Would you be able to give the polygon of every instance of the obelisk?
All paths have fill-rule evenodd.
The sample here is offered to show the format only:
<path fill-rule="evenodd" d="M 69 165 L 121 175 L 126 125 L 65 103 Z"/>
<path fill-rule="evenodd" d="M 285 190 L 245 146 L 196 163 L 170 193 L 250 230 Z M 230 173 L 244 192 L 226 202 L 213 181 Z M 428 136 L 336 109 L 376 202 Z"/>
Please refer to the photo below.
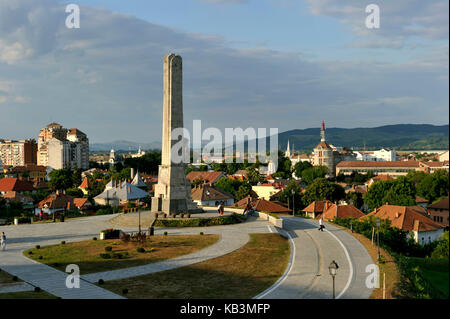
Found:
<path fill-rule="evenodd" d="M 159 168 L 158 180 L 152 200 L 151 212 L 163 212 L 168 214 L 182 212 L 192 212 L 201 211 L 191 199 L 191 186 L 185 175 L 186 170 L 185 163 L 176 163 L 172 158 L 172 147 L 182 139 L 181 135 L 178 140 L 172 140 L 172 132 L 176 129 L 183 128 L 182 78 L 182 58 L 178 55 L 170 54 L 164 57 L 164 73 L 163 114 L 162 143 L 162 159 Z"/>

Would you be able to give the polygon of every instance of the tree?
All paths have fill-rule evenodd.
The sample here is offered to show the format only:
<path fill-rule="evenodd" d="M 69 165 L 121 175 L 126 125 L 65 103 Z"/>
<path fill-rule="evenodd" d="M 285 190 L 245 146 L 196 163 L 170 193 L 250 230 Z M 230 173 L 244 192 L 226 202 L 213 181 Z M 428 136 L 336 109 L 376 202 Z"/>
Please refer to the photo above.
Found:
<path fill-rule="evenodd" d="M 70 170 L 64 169 L 60 169 L 58 170 L 54 170 L 50 173 L 50 177 L 49 186 L 54 190 L 65 190 L 72 187 L 74 185 L 73 182 L 72 173 Z"/>
<path fill-rule="evenodd" d="M 67 189 L 66 192 L 67 195 L 77 198 L 81 198 L 85 195 L 84 194 L 80 189 L 76 188 L 69 188 L 71 189 Z"/>
<path fill-rule="evenodd" d="M 448 196 L 449 190 L 449 176 L 446 170 L 439 169 L 435 171 L 435 172 L 424 177 L 418 185 L 417 190 L 418 195 L 425 198 L 431 202 L 433 202 L 437 199 L 443 197 Z"/>
<path fill-rule="evenodd" d="M 303 170 L 301 176 L 302 180 L 308 184 L 311 184 L 315 179 L 320 178 L 324 178 L 328 172 L 328 170 L 326 166 L 314 166 Z"/>
<path fill-rule="evenodd" d="M 237 194 L 241 186 L 243 186 L 251 190 L 251 186 L 247 181 L 243 181 L 231 179 L 226 177 L 222 177 L 215 183 L 215 187 L 233 195 L 236 198 L 243 195 L 244 191 L 242 188 L 239 194 L 239 196 L 237 196 L 238 194 Z"/>
<path fill-rule="evenodd" d="M 411 171 L 406 175 L 406 179 L 407 178 L 411 181 L 417 186 L 419 185 L 428 174 L 423 171 Z"/>
<path fill-rule="evenodd" d="M 395 180 L 391 180 L 379 181 L 372 184 L 364 196 L 364 200 L 368 207 L 372 210 L 385 204 L 388 203 L 392 205 L 409 206 L 415 204 L 415 200 L 416 192 L 414 184 L 408 178 L 404 176 L 400 176 Z"/>
<path fill-rule="evenodd" d="M 251 167 L 250 166 L 247 170 L 247 176 L 248 182 L 252 185 L 256 185 L 261 182 L 262 182 L 264 178 L 263 178 L 255 168 Z"/>
<path fill-rule="evenodd" d="M 250 184 L 248 183 L 240 185 L 234 196 L 235 196 L 235 200 L 238 201 L 250 195 L 252 189 Z"/>
<path fill-rule="evenodd" d="M 345 191 L 343 187 L 337 184 L 328 181 L 324 178 L 316 178 L 306 189 L 304 198 L 305 200 L 305 204 L 308 205 L 314 201 L 329 200 L 335 202 L 342 200 L 346 197 Z"/>
<path fill-rule="evenodd" d="M 82 170 L 78 168 L 75 168 L 72 174 L 72 182 L 74 186 L 79 186 L 82 182 L 82 178 L 81 176 Z"/>
<path fill-rule="evenodd" d="M 295 174 L 295 176 L 299 178 L 302 176 L 302 172 L 307 169 L 312 167 L 312 164 L 308 162 L 304 161 L 300 161 L 294 165 L 294 169 L 293 170 Z"/>
<path fill-rule="evenodd" d="M 449 233 L 447 230 L 440 238 L 435 249 L 433 250 L 431 258 L 449 258 Z"/>
<path fill-rule="evenodd" d="M 350 192 L 346 194 L 346 202 L 350 203 L 349 204 L 354 206 L 359 209 L 364 205 L 363 195 L 359 192 Z"/>
<path fill-rule="evenodd" d="M 282 175 L 283 178 L 291 178 L 292 174 L 292 170 L 291 169 L 292 165 L 290 159 L 287 157 L 285 155 L 283 151 L 279 150 L 278 153 L 278 164 L 277 173 L 282 173 L 278 175 Z"/>
<path fill-rule="evenodd" d="M 289 207 L 292 208 L 295 206 L 295 210 L 297 211 L 305 207 L 303 199 L 303 195 L 301 191 L 301 189 L 299 185 L 295 180 L 291 180 L 286 187 L 280 194 L 278 197 L 279 201 L 285 203 L 289 204 Z M 292 205 L 293 200 L 294 201 L 294 205 Z M 294 191 L 294 194 L 292 194 L 292 191 Z"/>

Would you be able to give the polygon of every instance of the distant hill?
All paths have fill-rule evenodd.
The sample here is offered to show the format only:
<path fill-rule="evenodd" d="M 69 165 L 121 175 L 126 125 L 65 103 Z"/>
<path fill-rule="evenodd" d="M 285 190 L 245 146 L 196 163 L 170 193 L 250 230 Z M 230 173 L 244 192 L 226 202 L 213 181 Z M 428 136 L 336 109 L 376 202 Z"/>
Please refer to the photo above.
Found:
<path fill-rule="evenodd" d="M 351 129 L 339 128 L 326 128 L 326 139 L 328 143 L 337 146 L 344 146 L 356 149 L 363 149 L 365 143 L 366 149 L 370 150 L 382 148 L 393 148 L 397 150 L 438 150 L 449 149 L 449 125 L 438 126 L 423 124 L 400 124 L 369 128 L 355 128 Z M 279 133 L 279 147 L 285 151 L 289 139 L 291 148 L 294 144 L 295 150 L 310 151 L 320 142 L 320 128 L 311 128 L 307 129 L 298 129 Z M 112 148 L 116 151 L 129 151 L 130 147 L 132 151 L 136 151 L 141 144 L 141 150 L 146 150 L 161 149 L 161 142 L 144 143 L 140 143 L 128 141 L 114 141 L 109 143 L 94 143 L 90 145 L 91 152 L 109 152 Z M 267 139 L 267 145 L 269 145 L 269 139 Z"/>
<path fill-rule="evenodd" d="M 437 150 L 449 148 L 449 125 L 445 125 L 439 126 L 423 124 L 400 124 L 369 128 L 355 128 L 351 129 L 335 128 L 326 128 L 326 139 L 328 143 L 337 146 L 344 146 L 356 149 L 362 149 L 365 145 L 367 150 L 384 148 L 393 148 L 397 150 Z M 311 151 L 320 141 L 320 128 L 311 128 L 309 129 L 298 129 L 280 133 L 278 142 L 281 149 L 286 150 L 288 139 L 292 148 L 293 143 L 296 150 L 300 150 Z"/>
<path fill-rule="evenodd" d="M 140 143 L 128 141 L 120 140 L 119 141 L 115 141 L 107 143 L 94 143 L 90 144 L 90 152 L 109 152 L 112 148 L 116 151 L 129 151 L 131 148 L 131 151 L 137 151 L 140 145 L 142 150 L 146 150 L 161 149 L 161 142 L 144 143 Z"/>

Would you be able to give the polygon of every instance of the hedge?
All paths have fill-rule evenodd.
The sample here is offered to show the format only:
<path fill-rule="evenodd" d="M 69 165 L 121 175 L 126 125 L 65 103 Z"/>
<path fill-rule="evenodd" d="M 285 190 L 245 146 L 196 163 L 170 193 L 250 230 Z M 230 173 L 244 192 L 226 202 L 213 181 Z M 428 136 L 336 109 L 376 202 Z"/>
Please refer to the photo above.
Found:
<path fill-rule="evenodd" d="M 235 224 L 243 222 L 246 218 L 240 215 L 234 213 L 229 216 L 225 216 L 206 218 L 201 218 L 179 219 L 157 219 L 154 226 L 157 227 L 202 227 L 209 226 L 226 225 Z"/>

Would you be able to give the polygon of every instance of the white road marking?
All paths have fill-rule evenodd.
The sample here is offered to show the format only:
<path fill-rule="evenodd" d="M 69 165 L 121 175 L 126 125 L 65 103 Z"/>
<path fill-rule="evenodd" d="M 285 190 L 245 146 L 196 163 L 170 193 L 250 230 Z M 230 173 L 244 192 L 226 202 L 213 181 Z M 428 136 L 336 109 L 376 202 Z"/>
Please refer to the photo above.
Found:
<path fill-rule="evenodd" d="M 286 231 L 287 234 L 289 238 L 291 253 L 289 262 L 286 270 L 284 274 L 279 278 L 277 282 L 265 291 L 258 295 L 252 298 L 253 299 L 260 299 L 270 293 L 277 288 L 283 283 L 290 273 L 293 267 L 295 258 L 295 245 L 293 240 L 290 234 Z"/>
<path fill-rule="evenodd" d="M 350 270 L 348 279 L 346 285 L 339 295 L 335 298 L 338 299 L 346 292 L 350 285 L 353 277 L 353 272 L 354 272 L 352 263 L 347 249 L 341 241 L 342 240 L 339 240 L 337 236 L 336 236 L 325 228 L 325 231 L 329 233 L 341 246 L 343 249 L 348 261 Z M 308 220 L 304 220 L 304 221 L 314 225 L 317 225 Z"/>

